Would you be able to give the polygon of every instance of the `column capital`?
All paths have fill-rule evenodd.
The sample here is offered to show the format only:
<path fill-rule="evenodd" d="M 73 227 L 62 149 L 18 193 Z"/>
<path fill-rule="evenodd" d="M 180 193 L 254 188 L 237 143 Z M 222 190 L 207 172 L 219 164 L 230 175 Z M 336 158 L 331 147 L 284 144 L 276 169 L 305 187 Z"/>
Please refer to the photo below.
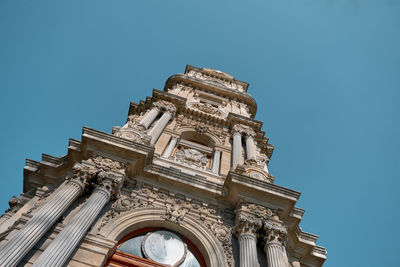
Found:
<path fill-rule="evenodd" d="M 153 103 L 153 107 L 155 107 L 161 110 L 171 113 L 171 115 L 173 115 L 175 114 L 177 109 L 175 105 L 175 104 L 172 103 L 164 100 L 160 100 Z"/>
<path fill-rule="evenodd" d="M 251 235 L 255 237 L 256 237 L 256 233 L 262 226 L 262 222 L 260 219 L 240 213 L 238 213 L 236 217 L 236 220 L 235 231 L 239 237 L 243 235 Z"/>
<path fill-rule="evenodd" d="M 244 133 L 246 137 L 254 138 L 256 135 L 255 131 L 251 128 L 245 128 Z"/>
<path fill-rule="evenodd" d="M 110 172 L 102 171 L 98 173 L 97 178 L 97 183 L 98 185 L 95 190 L 99 191 L 103 191 L 107 194 L 108 194 L 110 198 L 114 198 L 118 196 L 125 181 L 125 175 L 117 174 L 113 172 Z"/>
<path fill-rule="evenodd" d="M 232 128 L 232 136 L 239 134 L 242 135 L 245 133 L 246 127 L 240 124 L 235 124 Z"/>
<path fill-rule="evenodd" d="M 82 193 L 83 191 L 92 179 L 97 173 L 97 169 L 93 166 L 79 163 L 75 163 L 71 171 L 73 175 L 72 176 L 68 176 L 66 177 L 67 183 L 69 183 L 77 185 L 81 189 Z"/>
<path fill-rule="evenodd" d="M 265 247 L 271 244 L 278 244 L 284 247 L 286 246 L 287 234 L 288 232 L 286 227 L 277 224 L 269 221 L 265 221 L 264 224 L 265 235 L 264 239 L 265 243 Z"/>

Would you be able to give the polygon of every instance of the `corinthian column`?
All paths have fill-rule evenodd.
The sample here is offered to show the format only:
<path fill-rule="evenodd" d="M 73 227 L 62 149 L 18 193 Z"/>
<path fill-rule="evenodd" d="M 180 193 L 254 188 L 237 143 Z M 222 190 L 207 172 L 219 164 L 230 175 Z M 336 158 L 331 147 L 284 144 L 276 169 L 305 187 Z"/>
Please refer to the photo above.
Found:
<path fill-rule="evenodd" d="M 240 267 L 259 267 L 258 261 L 257 254 L 257 233 L 256 235 L 257 230 L 261 228 L 262 224 L 261 220 L 254 218 L 246 216 L 243 214 L 238 214 L 236 218 L 236 229 L 239 243 L 240 255 Z"/>
<path fill-rule="evenodd" d="M 246 131 L 246 159 L 249 160 L 255 160 L 255 149 L 254 138 L 255 134 L 254 131 L 250 130 Z"/>
<path fill-rule="evenodd" d="M 26 224 L 6 243 L 0 248 L 0 266 L 16 266 L 37 242 L 59 218 L 72 203 L 83 191 L 87 182 L 95 173 L 92 168 L 80 164 L 76 164 L 73 168 L 74 178 L 70 179 L 48 202 L 44 204 Z"/>
<path fill-rule="evenodd" d="M 232 159 L 232 168 L 235 169 L 236 169 L 237 165 L 242 163 L 242 132 L 236 127 L 234 127 L 233 132 L 233 140 Z"/>
<path fill-rule="evenodd" d="M 286 228 L 281 226 L 276 225 L 266 221 L 265 225 L 264 227 L 266 231 L 266 235 L 264 239 L 265 241 L 265 246 L 264 248 L 266 255 L 269 267 L 289 267 L 289 263 L 286 254 L 285 243 L 287 232 Z"/>
<path fill-rule="evenodd" d="M 147 129 L 158 115 L 160 111 L 161 110 L 157 107 L 153 107 L 146 115 L 146 116 L 142 118 L 142 120 L 138 123 L 144 126 Z"/>
<path fill-rule="evenodd" d="M 164 101 L 160 101 L 156 103 L 155 102 L 155 106 L 157 104 L 158 107 L 162 107 L 164 111 L 165 110 L 163 114 L 156 124 L 150 131 L 148 134 L 151 138 L 150 142 L 152 145 L 156 142 L 166 126 L 174 113 L 175 113 L 176 109 L 176 107 L 172 104 L 168 102 Z"/>
<path fill-rule="evenodd" d="M 96 187 L 92 194 L 82 207 L 71 219 L 62 231 L 55 238 L 35 262 L 33 266 L 39 267 L 48 267 L 63 266 L 76 248 L 79 243 L 95 220 L 103 208 L 108 202 L 110 199 L 112 194 L 119 190 L 122 185 L 124 180 L 124 176 L 117 176 L 113 173 L 101 172 L 98 175 L 100 182 L 100 186 Z"/>

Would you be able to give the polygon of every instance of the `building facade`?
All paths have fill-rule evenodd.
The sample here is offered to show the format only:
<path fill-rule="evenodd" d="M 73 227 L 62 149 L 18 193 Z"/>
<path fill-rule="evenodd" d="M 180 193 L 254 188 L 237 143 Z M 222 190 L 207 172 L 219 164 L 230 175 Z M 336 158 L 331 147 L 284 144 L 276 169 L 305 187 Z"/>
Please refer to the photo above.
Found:
<path fill-rule="evenodd" d="M 299 226 L 304 210 L 294 206 L 301 193 L 276 185 L 267 168 L 274 149 L 261 129 L 262 122 L 255 120 L 256 102 L 247 92 L 248 84 L 234 79 L 231 75 L 211 69 L 187 66 L 184 74 L 173 75 L 167 80 L 163 91 L 154 89 L 152 96 L 139 103 L 130 103 L 126 125 L 113 127 L 111 134 L 84 127 L 81 140 L 70 139 L 67 155 L 59 158 L 44 154 L 40 162 L 27 159 L 24 171 L 24 193 L 9 200 L 10 207 L 0 219 L 0 266 L 112 266 L 253 267 L 261 266 L 276 267 L 321 267 L 326 259 L 326 249 L 316 245 L 317 236 L 303 231 Z"/>

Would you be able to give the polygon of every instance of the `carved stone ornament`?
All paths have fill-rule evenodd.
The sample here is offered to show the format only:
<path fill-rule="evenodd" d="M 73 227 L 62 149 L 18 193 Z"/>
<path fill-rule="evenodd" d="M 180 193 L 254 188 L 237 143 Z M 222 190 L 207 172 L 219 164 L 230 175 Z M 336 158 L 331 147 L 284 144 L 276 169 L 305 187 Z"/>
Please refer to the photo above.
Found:
<path fill-rule="evenodd" d="M 276 243 L 281 245 L 285 247 L 286 246 L 287 234 L 288 233 L 286 227 L 277 224 L 269 221 L 265 221 L 264 225 L 265 233 L 264 242 L 265 240 L 266 245 L 273 243 Z"/>
<path fill-rule="evenodd" d="M 253 129 L 251 129 L 247 126 L 246 126 L 239 124 L 235 124 L 232 128 L 232 134 L 236 134 L 238 133 L 242 135 L 244 135 L 248 132 L 251 132 L 249 131 Z"/>
<path fill-rule="evenodd" d="M 208 81 L 219 84 L 233 90 L 236 90 L 240 92 L 243 92 L 243 86 L 239 84 L 232 82 L 226 80 L 206 73 L 203 73 L 192 70 L 191 70 L 185 75 L 198 79 Z"/>
<path fill-rule="evenodd" d="M 123 173 L 125 173 L 126 168 L 126 164 L 121 162 L 117 161 L 107 158 L 100 156 L 96 155 L 85 161 L 88 163 L 94 164 L 96 169 L 99 171 L 106 171 L 104 172 L 113 171 Z"/>
<path fill-rule="evenodd" d="M 172 103 L 164 100 L 160 100 L 158 101 L 153 103 L 153 106 L 157 107 L 159 109 L 164 111 L 169 112 L 172 114 L 175 114 L 177 109 L 175 105 Z"/>
<path fill-rule="evenodd" d="M 13 196 L 9 201 L 9 207 L 1 217 L 4 217 L 9 218 L 14 214 L 24 205 L 23 201 L 19 198 L 15 196 Z"/>
<path fill-rule="evenodd" d="M 119 215 L 129 212 L 134 212 L 138 209 L 152 207 L 158 207 L 165 208 L 165 215 L 160 216 L 164 219 L 175 223 L 180 224 L 189 213 L 197 219 L 200 217 L 204 224 L 213 234 L 224 250 L 227 260 L 227 266 L 233 267 L 234 261 L 233 256 L 231 239 L 233 230 L 233 228 L 224 224 L 221 217 L 215 208 L 209 206 L 208 204 L 199 202 L 192 202 L 184 196 L 178 197 L 170 192 L 137 184 L 135 189 L 130 190 L 130 195 L 120 195 L 115 201 L 107 212 L 103 217 L 97 229 L 99 234 L 101 235 L 101 229 L 115 219 Z"/>
<path fill-rule="evenodd" d="M 174 198 L 172 202 L 173 203 L 170 203 L 166 201 L 166 214 L 162 217 L 167 220 L 174 222 L 178 224 L 182 221 L 185 215 L 191 207 L 190 203 L 180 199 Z"/>
<path fill-rule="evenodd" d="M 127 124 L 130 125 L 126 128 L 117 127 L 113 127 L 113 135 L 114 135 L 121 138 L 135 142 L 149 145 L 150 143 L 151 138 L 147 135 L 143 125 L 139 124 L 131 124 L 133 125 Z"/>
<path fill-rule="evenodd" d="M 223 248 L 225 255 L 227 259 L 227 266 L 232 267 L 234 266 L 234 261 L 232 245 L 232 236 L 233 230 L 232 228 L 225 225 L 220 222 L 216 222 L 206 221 L 205 224 L 211 231 L 218 240 Z"/>
<path fill-rule="evenodd" d="M 211 115 L 219 117 L 223 117 L 224 116 L 223 112 L 219 110 L 219 109 L 208 103 L 203 103 L 197 102 L 199 103 L 192 103 L 188 105 L 189 108 L 196 109 L 205 113 L 207 113 Z"/>
<path fill-rule="evenodd" d="M 274 216 L 275 215 L 273 211 L 269 208 L 253 203 L 247 202 L 242 202 L 240 206 L 240 211 L 243 212 L 251 214 L 255 217 L 260 219 L 262 220 L 266 220 Z"/>
<path fill-rule="evenodd" d="M 180 93 L 188 93 L 194 90 L 192 89 L 194 88 L 187 86 L 183 85 L 179 83 L 172 85 L 172 88 L 169 88 L 168 91 L 169 93 L 177 95 Z"/>
<path fill-rule="evenodd" d="M 115 172 L 100 171 L 97 175 L 97 183 L 99 186 L 98 185 L 97 189 L 102 189 L 111 194 L 111 197 L 115 197 L 119 195 L 122 186 L 125 181 L 125 175 L 116 175 Z"/>
<path fill-rule="evenodd" d="M 256 217 L 244 214 L 245 213 L 238 213 L 236 217 L 236 220 L 235 231 L 238 235 L 239 236 L 245 234 L 250 234 L 256 236 L 256 232 L 262 227 L 262 220 Z"/>
<path fill-rule="evenodd" d="M 195 149 L 191 148 L 186 148 L 182 147 L 174 154 L 174 159 L 178 162 L 182 163 L 191 167 L 195 167 L 203 169 L 207 169 L 208 159 L 207 155 Z"/>
<path fill-rule="evenodd" d="M 222 127 L 218 127 L 215 125 L 202 121 L 189 118 L 188 118 L 183 115 L 179 115 L 178 118 L 175 128 L 188 126 L 194 128 L 197 132 L 202 134 L 207 133 L 211 133 L 216 136 L 220 139 L 222 140 L 225 135 L 224 131 Z"/>

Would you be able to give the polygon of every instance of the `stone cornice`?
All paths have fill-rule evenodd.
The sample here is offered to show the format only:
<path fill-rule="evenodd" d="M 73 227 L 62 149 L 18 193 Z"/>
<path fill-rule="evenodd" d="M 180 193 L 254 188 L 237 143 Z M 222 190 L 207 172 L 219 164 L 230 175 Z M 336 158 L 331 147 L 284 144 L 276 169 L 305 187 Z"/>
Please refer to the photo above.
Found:
<path fill-rule="evenodd" d="M 197 175 L 191 175 L 183 172 L 178 169 L 170 167 L 166 167 L 154 164 L 150 164 L 145 167 L 145 171 L 157 175 L 161 175 L 171 180 L 179 182 L 188 185 L 194 186 L 217 195 L 222 196 L 223 194 L 223 186 L 207 180 L 206 177 L 201 176 Z"/>
<path fill-rule="evenodd" d="M 275 196 L 284 198 L 285 199 L 296 202 L 300 196 L 300 192 L 296 191 L 270 183 L 266 181 L 263 181 L 255 179 L 246 175 L 239 174 L 233 171 L 230 171 L 227 176 L 225 182 L 225 186 L 228 188 L 234 185 L 238 185 L 239 186 L 244 187 L 269 194 L 275 195 Z"/>
<path fill-rule="evenodd" d="M 148 155 L 148 158 L 152 158 L 152 156 L 154 152 L 154 148 L 151 146 L 143 144 L 129 140 L 117 137 L 111 134 L 106 133 L 93 129 L 85 127 L 83 127 L 82 136 L 82 141 L 84 141 L 84 139 L 90 139 L 95 140 L 112 145 L 120 147 L 125 149 L 143 154 L 143 153 Z"/>
<path fill-rule="evenodd" d="M 244 92 L 247 92 L 249 84 L 246 82 L 234 79 L 234 77 L 229 74 L 215 70 L 211 69 L 202 68 L 198 68 L 194 66 L 188 65 L 186 65 L 185 72 L 185 74 L 189 73 L 190 71 L 194 71 L 210 75 L 217 77 L 220 79 L 230 82 L 232 82 L 242 86 Z"/>

